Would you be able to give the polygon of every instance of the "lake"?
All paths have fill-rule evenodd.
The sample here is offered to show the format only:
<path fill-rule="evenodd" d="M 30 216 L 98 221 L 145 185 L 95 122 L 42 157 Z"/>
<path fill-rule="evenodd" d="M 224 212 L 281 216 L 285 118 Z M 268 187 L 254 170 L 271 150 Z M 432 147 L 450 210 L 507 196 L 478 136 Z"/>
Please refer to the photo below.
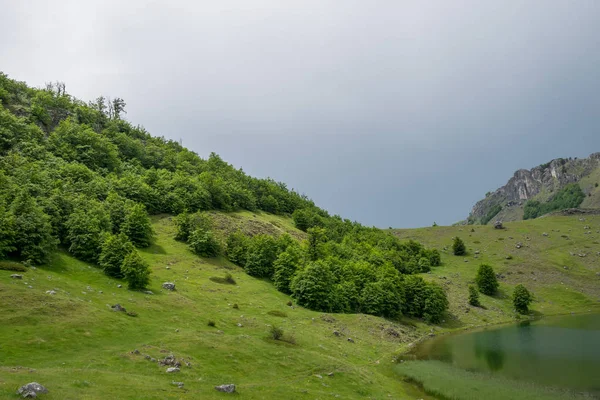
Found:
<path fill-rule="evenodd" d="M 600 397 L 600 314 L 588 314 L 544 318 L 507 326 L 491 327 L 487 329 L 441 336 L 424 342 L 417 347 L 413 353 L 418 359 L 439 360 L 465 370 L 491 372 L 513 379 L 529 381 L 546 386 L 571 389 L 578 392 L 586 392 Z"/>

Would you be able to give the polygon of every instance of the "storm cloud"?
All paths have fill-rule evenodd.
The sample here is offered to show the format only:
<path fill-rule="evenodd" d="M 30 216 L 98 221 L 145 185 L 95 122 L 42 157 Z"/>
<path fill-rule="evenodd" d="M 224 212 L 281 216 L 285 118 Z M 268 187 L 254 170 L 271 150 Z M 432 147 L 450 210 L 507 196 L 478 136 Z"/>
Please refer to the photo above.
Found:
<path fill-rule="evenodd" d="M 125 98 L 129 120 L 155 134 L 182 141 L 185 146 L 206 157 L 213 150 L 229 162 L 255 176 L 269 176 L 303 192 L 329 211 L 370 225 L 406 227 L 452 223 L 467 216 L 472 204 L 487 192 L 505 183 L 517 168 L 528 168 L 557 157 L 582 157 L 600 149 L 600 1 L 550 1 L 265 1 L 2 1 L 0 17 L 0 71 L 38 87 L 49 81 L 65 81 L 69 92 L 86 101 L 101 95 Z"/>

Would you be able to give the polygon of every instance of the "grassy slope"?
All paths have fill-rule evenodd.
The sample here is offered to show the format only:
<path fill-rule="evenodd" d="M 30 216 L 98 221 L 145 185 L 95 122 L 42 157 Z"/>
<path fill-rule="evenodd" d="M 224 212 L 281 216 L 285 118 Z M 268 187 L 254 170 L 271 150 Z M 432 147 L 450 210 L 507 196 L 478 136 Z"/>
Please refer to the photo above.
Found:
<path fill-rule="evenodd" d="M 112 399 L 221 398 L 226 396 L 215 391 L 212 386 L 234 382 L 244 398 L 369 398 L 427 398 L 411 385 L 396 379 L 391 358 L 433 328 L 410 320 L 402 324 L 364 315 L 329 315 L 286 306 L 289 297 L 276 291 L 270 283 L 250 277 L 223 259 L 200 259 L 189 252 L 184 244 L 174 241 L 174 228 L 168 216 L 155 218 L 156 244 L 142 252 L 153 268 L 152 296 L 116 288 L 119 281 L 106 277 L 99 270 L 60 252 L 51 265 L 28 271 L 23 281 L 9 279 L 12 272 L 0 270 L 0 398 L 14 396 L 15 389 L 26 382 L 37 381 L 50 387 L 49 399 Z M 508 230 L 496 231 L 489 227 L 450 227 L 442 227 L 394 231 L 402 238 L 413 238 L 440 249 L 450 245 L 452 236 L 460 235 L 471 252 L 467 257 L 456 257 L 443 252 L 443 265 L 424 277 L 440 282 L 447 288 L 451 300 L 450 317 L 442 326 L 433 329 L 441 331 L 513 319 L 509 296 L 513 285 L 523 281 L 539 299 L 533 306 L 534 311 L 546 314 L 586 310 L 597 304 L 600 293 L 598 258 L 600 217 L 588 217 L 585 222 L 573 217 L 549 217 L 541 219 L 507 224 Z M 287 219 L 266 214 L 215 214 L 216 226 L 223 231 L 240 228 L 248 233 L 276 230 L 302 236 Z M 466 307 L 466 287 L 481 260 L 488 262 L 507 277 L 501 281 L 502 294 L 495 298 L 481 296 L 487 310 Z M 132 353 L 134 348 L 157 359 L 173 353 L 192 362 L 192 368 L 183 367 L 179 374 L 165 374 L 165 368 Z M 296 336 L 296 346 L 267 339 L 269 327 L 273 323 Z M 228 270 L 235 278 L 238 285 L 222 285 L 208 280 L 213 276 L 223 276 Z M 108 309 L 117 302 L 140 315 L 134 318 Z M 173 280 L 179 289 L 174 293 L 161 291 L 160 283 Z M 272 310 L 286 312 L 286 319 L 269 315 Z M 594 235 L 584 234 L 583 225 L 592 225 Z M 399 337 L 389 336 L 387 327 L 403 333 Z M 587 257 L 570 256 L 568 251 L 589 253 Z M 172 385 L 172 381 L 185 382 L 184 390 Z M 525 246 L 517 251 L 513 245 L 520 240 Z M 207 326 L 209 318 L 217 323 L 215 329 Z M 334 330 L 344 332 L 340 339 L 332 334 Z M 44 294 L 49 289 L 57 289 L 57 295 Z M 505 261 L 507 253 L 515 257 Z M 474 250 L 481 254 L 475 260 Z M 231 308 L 236 302 L 240 310 Z"/>
<path fill-rule="evenodd" d="M 119 281 L 109 278 L 97 269 L 74 259 L 65 253 L 58 253 L 53 264 L 28 271 L 22 281 L 10 279 L 10 271 L 0 271 L 0 398 L 12 398 L 19 385 L 36 380 L 51 389 L 46 399 L 147 399 L 224 398 L 228 395 L 215 392 L 213 386 L 226 383 L 236 383 L 243 398 L 335 398 L 368 398 L 410 398 L 419 395 L 414 388 L 391 378 L 391 355 L 418 335 L 416 328 L 392 323 L 379 318 L 361 315 L 337 315 L 326 318 L 320 313 L 285 305 L 291 298 L 276 291 L 270 283 L 250 277 L 223 259 L 204 260 L 192 255 L 183 244 L 173 240 L 174 228 L 168 216 L 155 219 L 156 244 L 142 252 L 143 257 L 151 263 L 153 272 L 152 296 L 117 288 Z M 244 229 L 277 222 L 286 230 L 294 230 L 288 222 L 274 216 L 239 213 L 220 217 L 226 220 L 245 219 Z M 179 374 L 166 374 L 166 368 L 144 358 L 143 353 L 159 359 L 171 353 L 191 361 L 192 368 L 183 367 Z M 296 346 L 267 339 L 270 324 L 275 324 L 296 336 Z M 228 270 L 235 278 L 238 285 L 223 285 L 208 280 L 213 276 L 223 276 Z M 138 318 L 109 310 L 109 306 L 117 303 L 138 313 Z M 160 285 L 166 281 L 175 281 L 178 291 L 162 292 Z M 401 338 L 390 337 L 384 330 L 390 327 L 405 331 Z M 267 314 L 271 309 L 287 313 L 287 319 Z M 171 381 L 185 382 L 183 390 L 171 385 Z M 216 321 L 216 328 L 206 326 L 209 319 Z M 334 329 L 343 332 L 343 337 L 333 336 Z M 50 289 L 58 290 L 56 295 L 45 294 Z M 346 337 L 354 338 L 355 343 L 347 342 Z M 137 348 L 141 355 L 130 354 Z M 236 302 L 240 309 L 231 308 Z"/>
<path fill-rule="evenodd" d="M 507 229 L 497 230 L 490 226 L 470 226 L 436 227 L 406 230 L 394 230 L 395 234 L 404 239 L 410 238 L 439 249 L 448 248 L 442 255 L 443 264 L 425 277 L 446 286 L 450 301 L 450 311 L 454 326 L 461 327 L 506 321 L 513 317 L 513 308 L 510 299 L 514 285 L 522 283 L 535 294 L 536 300 L 531 307 L 534 313 L 551 314 L 585 310 L 600 306 L 600 258 L 597 254 L 600 250 L 600 216 L 586 216 L 582 222 L 578 216 L 550 216 L 533 220 L 512 222 L 504 224 Z M 494 297 L 481 295 L 481 302 L 487 309 L 470 307 L 467 303 L 467 288 L 469 283 L 473 283 L 477 268 L 483 262 L 493 266 L 496 272 L 504 276 L 500 281 L 500 293 Z M 469 255 L 459 258 L 450 253 L 453 236 L 458 236 L 465 241 Z M 586 234 L 585 226 L 589 226 L 593 234 Z M 517 250 L 516 243 L 520 243 L 524 246 Z M 578 254 L 588 254 L 579 258 Z"/>

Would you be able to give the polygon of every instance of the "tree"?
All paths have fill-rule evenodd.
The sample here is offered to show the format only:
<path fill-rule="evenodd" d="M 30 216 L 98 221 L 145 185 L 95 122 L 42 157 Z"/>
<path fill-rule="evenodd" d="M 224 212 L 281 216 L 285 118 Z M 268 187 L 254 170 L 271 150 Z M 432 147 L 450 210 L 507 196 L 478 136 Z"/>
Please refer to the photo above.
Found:
<path fill-rule="evenodd" d="M 134 290 L 143 289 L 149 284 L 150 278 L 150 271 L 149 266 L 140 256 L 136 250 L 133 250 L 130 254 L 125 257 L 121 269 L 125 280 L 128 284 L 128 288 Z"/>
<path fill-rule="evenodd" d="M 74 212 L 68 217 L 66 224 L 67 232 L 67 239 L 70 245 L 69 252 L 79 259 L 91 262 L 97 262 L 100 255 L 103 238 L 104 233 L 110 232 L 110 217 L 106 211 L 99 202 L 95 201 L 86 202 L 81 198 L 75 208 Z"/>
<path fill-rule="evenodd" d="M 191 250 L 196 254 L 203 257 L 213 257 L 218 255 L 220 251 L 220 245 L 218 241 L 215 237 L 212 231 L 201 228 L 197 228 L 190 236 L 188 241 Z"/>
<path fill-rule="evenodd" d="M 198 229 L 211 230 L 212 224 L 210 217 L 202 213 L 195 213 L 191 214 L 187 212 L 184 212 L 175 217 L 174 221 L 177 228 L 177 232 L 175 238 L 177 240 L 187 242 L 192 232 Z"/>
<path fill-rule="evenodd" d="M 249 238 L 240 231 L 237 231 L 230 234 L 227 239 L 226 246 L 226 255 L 229 260 L 238 265 L 243 267 L 246 262 L 247 253 L 248 249 Z"/>
<path fill-rule="evenodd" d="M 289 294 L 291 293 L 290 284 L 296 272 L 301 266 L 301 262 L 302 256 L 300 247 L 297 245 L 290 245 L 285 252 L 280 253 L 274 263 L 274 271 L 273 282 L 275 287 L 281 292 Z"/>
<path fill-rule="evenodd" d="M 513 294 L 513 304 L 518 313 L 524 314 L 528 312 L 528 308 L 530 304 L 533 300 L 532 294 L 521 284 L 520 284 L 515 287 Z"/>
<path fill-rule="evenodd" d="M 12 221 L 12 225 L 14 230 L 14 238 L 12 246 L 16 249 L 18 255 L 34 263 L 41 264 L 47 261 L 51 253 L 55 249 L 58 242 L 52 235 L 52 227 L 50 222 L 50 218 L 46 215 L 27 190 L 23 190 L 15 199 L 10 207 L 8 219 Z"/>
<path fill-rule="evenodd" d="M 308 239 L 308 257 L 310 261 L 316 261 L 320 256 L 321 251 L 320 250 L 320 244 L 326 241 L 326 233 L 325 229 L 318 227 L 308 228 L 307 232 L 309 236 Z"/>
<path fill-rule="evenodd" d="M 99 259 L 99 264 L 107 275 L 117 278 L 123 278 L 122 266 L 126 257 L 133 252 L 134 248 L 132 244 L 124 233 L 121 233 L 117 235 L 108 235 L 102 244 L 102 248 Z"/>
<path fill-rule="evenodd" d="M 431 269 L 431 264 L 429 259 L 424 257 L 423 257 L 419 260 L 418 264 L 419 268 L 419 272 L 425 273 L 430 271 Z"/>
<path fill-rule="evenodd" d="M 494 295 L 498 289 L 499 285 L 495 274 L 492 267 L 486 264 L 481 264 L 478 270 L 476 278 L 476 283 L 478 287 L 479 291 L 487 295 Z"/>
<path fill-rule="evenodd" d="M 480 306 L 479 296 L 479 292 L 477 290 L 473 285 L 469 285 L 468 289 L 469 291 L 469 295 L 468 300 L 469 304 L 476 307 Z"/>
<path fill-rule="evenodd" d="M 249 243 L 246 261 L 244 268 L 248 274 L 257 277 L 261 277 L 272 278 L 274 271 L 274 267 L 273 265 L 278 255 L 279 246 L 276 239 L 269 235 L 262 234 L 252 237 Z"/>
<path fill-rule="evenodd" d="M 0 205 L 0 259 L 4 257 L 8 253 L 13 251 L 17 249 L 13 246 L 14 238 L 14 231 L 13 220 L 1 202 Z M 0 198 L 0 203 L 2 200 Z"/>
<path fill-rule="evenodd" d="M 318 260 L 307 265 L 303 270 L 299 271 L 293 279 L 291 285 L 291 289 L 294 297 L 299 304 L 310 309 L 329 312 L 332 308 L 333 303 L 332 294 L 335 278 L 328 263 L 322 260 Z"/>
<path fill-rule="evenodd" d="M 432 249 L 429 254 L 430 265 L 433 266 L 440 266 L 441 264 L 441 257 L 440 252 L 436 249 Z"/>
<path fill-rule="evenodd" d="M 125 218 L 121 228 L 122 231 L 136 247 L 149 247 L 153 235 L 153 231 L 150 220 L 144 206 L 138 203 L 136 203 L 127 208 Z"/>
<path fill-rule="evenodd" d="M 454 239 L 453 246 L 453 254 L 458 256 L 465 255 L 466 253 L 466 248 L 464 243 L 459 237 L 455 237 Z"/>
<path fill-rule="evenodd" d="M 423 312 L 423 317 L 426 322 L 433 323 L 437 323 L 441 321 L 442 317 L 447 309 L 449 304 L 445 292 L 440 286 L 428 282 L 427 287 L 427 292 Z"/>

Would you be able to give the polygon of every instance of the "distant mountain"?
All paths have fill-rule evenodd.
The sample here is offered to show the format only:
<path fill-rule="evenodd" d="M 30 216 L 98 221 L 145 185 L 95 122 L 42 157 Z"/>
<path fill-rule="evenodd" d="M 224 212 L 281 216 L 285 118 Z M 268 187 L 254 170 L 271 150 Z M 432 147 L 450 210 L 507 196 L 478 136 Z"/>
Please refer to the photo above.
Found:
<path fill-rule="evenodd" d="M 585 208 L 600 208 L 600 153 L 595 153 L 586 158 L 559 158 L 533 168 L 531 170 L 521 169 L 515 172 L 514 176 L 503 186 L 493 192 L 488 192 L 485 198 L 477 202 L 472 209 L 465 223 L 472 224 L 483 224 L 492 223 L 497 220 L 506 221 L 513 221 L 536 217 L 555 210 L 574 207 Z"/>

